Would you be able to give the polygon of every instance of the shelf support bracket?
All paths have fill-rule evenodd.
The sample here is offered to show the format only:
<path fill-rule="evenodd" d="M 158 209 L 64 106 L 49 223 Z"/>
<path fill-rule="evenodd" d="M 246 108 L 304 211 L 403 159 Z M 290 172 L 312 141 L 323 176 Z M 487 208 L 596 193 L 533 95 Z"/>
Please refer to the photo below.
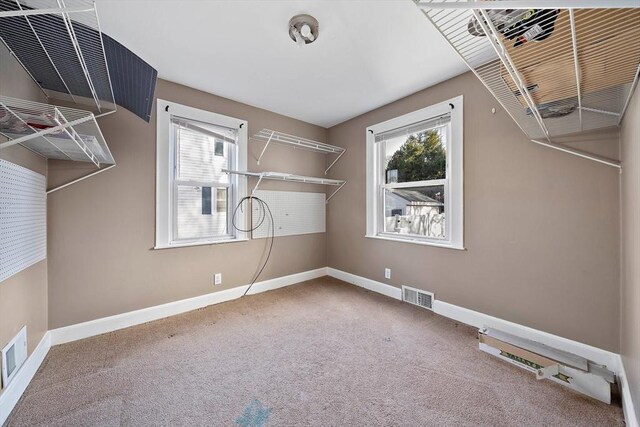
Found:
<path fill-rule="evenodd" d="M 270 136 L 264 147 L 258 159 L 257 160 L 257 164 L 260 165 L 260 162 L 270 143 L 275 133 L 275 131 L 272 131 Z"/>
<path fill-rule="evenodd" d="M 116 164 L 114 164 L 107 167 L 98 170 L 66 183 L 59 186 L 46 191 L 46 194 L 49 194 L 64 188 L 81 181 L 101 173 L 106 171 L 116 166 Z"/>
<path fill-rule="evenodd" d="M 326 199 L 326 203 L 328 203 L 332 197 L 338 193 L 346 183 L 347 182 L 343 182 L 330 196 Z"/>
<path fill-rule="evenodd" d="M 628 95 L 622 110 L 619 116 L 618 126 L 619 125 L 620 125 L 623 119 L 628 106 L 634 93 L 640 77 L 640 64 L 639 64 L 633 81 L 630 87 Z"/>
<path fill-rule="evenodd" d="M 580 71 L 579 61 L 578 58 L 577 39 L 574 13 L 573 9 L 569 9 L 570 27 L 571 27 L 572 43 L 574 61 L 576 84 L 577 96 L 580 127 L 580 131 L 584 130 L 583 129 L 582 104 L 581 94 Z"/>
<path fill-rule="evenodd" d="M 531 141 L 537 144 L 564 152 L 570 154 L 590 160 L 620 169 L 621 169 L 621 163 L 618 161 L 610 159 L 567 147 L 560 144 L 555 143 L 551 143 L 543 141 L 532 139 Z"/>
<path fill-rule="evenodd" d="M 347 151 L 345 150 L 341 152 L 340 153 L 333 162 L 329 165 L 325 171 L 325 175 L 327 175 L 328 172 L 331 168 L 342 156 Z"/>
<path fill-rule="evenodd" d="M 263 179 L 264 175 L 260 173 L 259 178 L 253 190 L 252 189 L 251 197 L 253 198 L 255 193 L 257 190 L 260 184 Z"/>

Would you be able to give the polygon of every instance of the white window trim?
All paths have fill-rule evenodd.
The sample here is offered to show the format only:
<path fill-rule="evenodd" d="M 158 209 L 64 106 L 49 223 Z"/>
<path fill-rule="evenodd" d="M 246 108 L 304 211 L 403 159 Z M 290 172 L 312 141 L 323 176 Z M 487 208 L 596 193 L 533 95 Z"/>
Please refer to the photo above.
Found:
<path fill-rule="evenodd" d="M 170 125 L 171 116 L 177 116 L 231 128 L 238 129 L 238 138 L 234 169 L 239 170 L 247 170 L 247 151 L 248 129 L 247 121 L 234 118 L 164 100 L 158 99 L 157 104 L 156 188 L 156 239 L 154 249 L 163 249 L 244 241 L 248 240 L 247 233 L 232 230 L 232 235 L 209 239 L 200 239 L 192 241 L 173 241 L 172 218 L 174 216 L 172 196 L 172 171 L 170 167 L 174 162 L 173 158 L 176 154 L 172 151 Z M 247 182 L 246 177 L 235 174 L 237 193 L 232 199 L 238 201 L 247 195 Z M 239 210 L 236 217 L 236 222 L 241 228 L 246 229 L 246 213 Z M 233 208 L 234 204 L 231 199 L 228 204 Z"/>
<path fill-rule="evenodd" d="M 366 237 L 391 241 L 402 242 L 439 247 L 464 250 L 464 170 L 463 143 L 464 139 L 463 130 L 463 95 L 371 126 L 366 129 L 366 224 Z M 432 239 L 400 234 L 385 233 L 380 230 L 380 201 L 379 190 L 383 173 L 380 169 L 379 155 L 376 151 L 375 136 L 380 133 L 417 123 L 450 112 L 451 116 L 451 126 L 450 145 L 447 149 L 447 175 L 449 183 L 449 190 L 446 202 L 448 240 Z M 415 186 L 417 183 L 408 183 L 407 186 Z"/>

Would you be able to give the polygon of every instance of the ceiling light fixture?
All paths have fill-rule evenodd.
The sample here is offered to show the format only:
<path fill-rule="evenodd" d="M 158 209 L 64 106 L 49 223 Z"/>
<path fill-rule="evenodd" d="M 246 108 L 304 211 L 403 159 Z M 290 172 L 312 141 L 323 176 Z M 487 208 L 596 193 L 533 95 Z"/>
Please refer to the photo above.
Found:
<path fill-rule="evenodd" d="M 312 16 L 305 14 L 293 16 L 289 22 L 289 34 L 292 40 L 296 42 L 300 47 L 311 43 L 318 39 L 319 27 L 318 21 Z"/>

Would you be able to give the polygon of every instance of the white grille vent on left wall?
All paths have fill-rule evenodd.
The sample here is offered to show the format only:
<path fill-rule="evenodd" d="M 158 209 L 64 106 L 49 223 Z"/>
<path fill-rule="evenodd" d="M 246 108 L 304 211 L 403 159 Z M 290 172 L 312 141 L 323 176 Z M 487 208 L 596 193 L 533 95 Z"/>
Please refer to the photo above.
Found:
<path fill-rule="evenodd" d="M 44 176 L 26 168 L 14 164 L 4 160 L 0 160 L 0 282 L 36 263 L 46 258 L 46 180 Z"/>

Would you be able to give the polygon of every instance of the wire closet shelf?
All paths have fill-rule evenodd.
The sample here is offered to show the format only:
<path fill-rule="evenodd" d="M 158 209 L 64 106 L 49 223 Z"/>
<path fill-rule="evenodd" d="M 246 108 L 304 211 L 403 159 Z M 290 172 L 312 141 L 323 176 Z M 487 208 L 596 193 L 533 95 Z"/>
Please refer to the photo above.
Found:
<path fill-rule="evenodd" d="M 116 105 L 108 69 L 98 17 L 94 2 L 90 0 L 0 0 L 0 39 L 12 55 L 40 88 L 47 98 L 82 104 L 102 115 L 115 112 Z M 114 160 L 100 131 L 93 112 L 0 96 L 0 133 L 11 140 L 0 144 L 0 150 L 19 143 L 47 158 L 92 162 L 99 167 L 101 163 L 113 164 Z"/>
<path fill-rule="evenodd" d="M 264 179 L 313 184 L 321 185 L 338 186 L 338 187 L 326 200 L 327 203 L 346 183 L 347 181 L 324 178 L 313 177 L 277 172 L 253 172 L 245 171 L 223 170 L 225 173 L 241 175 L 255 178 L 259 178 L 251 193 L 252 197 L 263 180 Z"/>
<path fill-rule="evenodd" d="M 640 10 L 636 1 L 620 0 L 597 2 L 589 0 L 556 2 L 534 1 L 503 1 L 497 0 L 475 1 L 422 0 L 417 2 L 418 6 L 490 91 L 528 137 L 553 143 L 555 137 L 618 125 L 621 121 L 638 79 L 640 59 Z M 607 5 L 621 7 L 615 9 L 602 7 Z M 556 8 L 561 3 L 565 8 Z"/>
<path fill-rule="evenodd" d="M 48 158 L 77 161 L 92 162 L 99 168 L 101 163 L 111 164 L 115 163 L 93 113 L 87 111 L 1 96 L 0 97 L 0 134 L 10 140 L 0 144 L 0 149 L 19 144 Z"/>
<path fill-rule="evenodd" d="M 0 0 L 0 39 L 42 90 L 47 97 L 89 106 L 99 113 L 115 110 L 116 106 L 107 64 L 100 26 L 95 5 L 92 0 Z"/>
<path fill-rule="evenodd" d="M 267 149 L 271 143 L 281 144 L 325 154 L 336 154 L 337 156 L 327 168 L 325 172 L 325 176 L 331 168 L 347 150 L 341 147 L 336 146 L 280 132 L 268 129 L 263 129 L 250 138 L 253 140 L 266 143 L 257 159 L 257 164 L 259 165 Z"/>

